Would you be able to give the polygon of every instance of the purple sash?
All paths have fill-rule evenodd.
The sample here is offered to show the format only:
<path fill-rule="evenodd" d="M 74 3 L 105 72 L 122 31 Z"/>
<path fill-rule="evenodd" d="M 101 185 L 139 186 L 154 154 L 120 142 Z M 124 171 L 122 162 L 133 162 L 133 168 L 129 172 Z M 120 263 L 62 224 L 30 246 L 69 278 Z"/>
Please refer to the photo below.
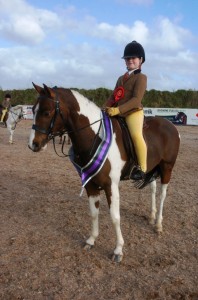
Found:
<path fill-rule="evenodd" d="M 106 114 L 105 112 L 101 111 L 102 117 L 102 121 L 101 119 L 102 125 L 102 133 L 101 142 L 90 161 L 83 167 L 81 167 L 75 163 L 76 162 L 72 159 L 72 155 L 70 157 L 71 160 L 78 172 L 81 178 L 82 183 L 82 187 L 85 187 L 86 184 L 100 171 L 106 160 L 111 143 L 112 139 L 112 124 L 110 119 Z M 70 150 L 70 154 L 72 154 L 72 150 L 71 148 Z"/>

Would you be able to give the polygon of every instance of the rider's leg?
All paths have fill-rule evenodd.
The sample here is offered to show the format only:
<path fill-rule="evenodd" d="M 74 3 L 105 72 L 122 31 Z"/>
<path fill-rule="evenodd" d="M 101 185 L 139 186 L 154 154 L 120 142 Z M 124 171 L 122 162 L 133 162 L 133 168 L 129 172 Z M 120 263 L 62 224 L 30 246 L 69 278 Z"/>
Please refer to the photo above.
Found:
<path fill-rule="evenodd" d="M 0 122 L 3 122 L 3 120 L 7 111 L 7 109 L 3 109 L 2 112 L 2 114 Z"/>
<path fill-rule="evenodd" d="M 133 141 L 137 157 L 139 165 L 142 171 L 145 173 L 147 169 L 147 147 L 145 141 L 143 137 L 143 131 L 142 133 L 143 127 L 144 115 L 143 110 L 141 110 L 131 114 L 126 117 L 126 122 L 129 129 L 130 134 Z"/>

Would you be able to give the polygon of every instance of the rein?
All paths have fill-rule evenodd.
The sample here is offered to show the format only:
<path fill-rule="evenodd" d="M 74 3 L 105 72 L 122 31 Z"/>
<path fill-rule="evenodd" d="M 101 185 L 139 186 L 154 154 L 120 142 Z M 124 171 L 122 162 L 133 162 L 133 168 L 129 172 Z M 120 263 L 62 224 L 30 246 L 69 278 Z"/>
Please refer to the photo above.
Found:
<path fill-rule="evenodd" d="M 95 144 L 101 128 L 102 122 L 102 118 L 98 120 L 88 125 L 83 127 L 76 130 L 71 131 L 67 131 L 63 132 L 65 133 L 69 134 L 67 133 L 77 132 L 84 129 L 89 127 L 94 124 L 98 122 L 100 122 L 100 125 L 96 135 L 95 135 L 93 143 L 90 151 L 90 154 L 91 156 L 94 149 Z M 57 156 L 62 157 L 69 157 L 72 155 L 64 153 L 65 137 L 64 138 L 63 143 L 62 141 L 61 151 L 63 155 L 59 155 L 56 149 L 55 140 L 55 136 L 51 139 L 53 140 L 53 144 L 54 150 L 57 155 Z"/>

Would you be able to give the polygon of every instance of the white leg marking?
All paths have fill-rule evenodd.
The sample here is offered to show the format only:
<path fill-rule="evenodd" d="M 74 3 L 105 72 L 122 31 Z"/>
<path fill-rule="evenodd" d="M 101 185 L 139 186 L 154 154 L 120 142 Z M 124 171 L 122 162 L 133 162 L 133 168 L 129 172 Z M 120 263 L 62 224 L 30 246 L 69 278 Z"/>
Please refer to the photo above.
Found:
<path fill-rule="evenodd" d="M 168 184 L 162 184 L 161 187 L 160 203 L 160 206 L 158 215 L 156 225 L 157 232 L 162 232 L 162 227 L 163 213 L 163 209 L 164 201 L 166 197 L 166 195 Z"/>
<path fill-rule="evenodd" d="M 151 201 L 152 201 L 151 205 L 151 209 L 150 224 L 154 225 L 155 224 L 156 216 L 157 209 L 156 206 L 156 180 L 150 183 L 152 184 L 150 184 L 151 190 Z"/>
<path fill-rule="evenodd" d="M 115 230 L 116 234 L 116 247 L 113 254 L 122 256 L 123 254 L 122 250 L 124 243 L 123 237 L 121 232 L 120 223 L 120 197 L 119 193 L 118 184 L 112 183 L 112 195 L 111 200 L 110 213 Z"/>
<path fill-rule="evenodd" d="M 93 246 L 97 237 L 98 237 L 99 233 L 98 219 L 99 213 L 99 208 L 96 208 L 95 203 L 98 201 L 100 201 L 100 196 L 91 197 L 93 196 L 89 197 L 89 202 L 90 210 L 92 221 L 92 228 L 90 237 L 87 239 L 86 243 Z"/>
<path fill-rule="evenodd" d="M 10 131 L 9 142 L 11 144 L 13 144 L 13 135 L 14 131 L 10 128 L 8 126 L 9 133 Z"/>
<path fill-rule="evenodd" d="M 114 254 L 113 259 L 114 261 L 119 262 L 121 261 L 123 256 L 123 251 L 122 253 L 124 242 L 123 237 L 121 232 L 120 223 L 120 201 L 119 186 L 121 171 L 125 163 L 126 162 L 122 160 L 116 141 L 116 137 L 114 133 L 113 136 L 113 142 L 111 147 L 110 150 L 108 158 L 110 162 L 111 166 L 110 176 L 112 184 L 111 185 L 111 194 L 112 192 L 111 198 L 110 213 L 113 224 L 116 234 L 116 246 L 114 250 Z"/>

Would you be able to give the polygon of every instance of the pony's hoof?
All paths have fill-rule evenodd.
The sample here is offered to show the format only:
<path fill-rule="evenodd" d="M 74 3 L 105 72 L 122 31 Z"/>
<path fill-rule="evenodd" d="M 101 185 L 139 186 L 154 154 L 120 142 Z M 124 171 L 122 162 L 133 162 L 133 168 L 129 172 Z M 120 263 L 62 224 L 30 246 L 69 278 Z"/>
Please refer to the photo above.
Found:
<path fill-rule="evenodd" d="M 117 254 L 113 254 L 112 259 L 113 262 L 120 263 L 122 261 L 123 257 L 123 255 Z"/>
<path fill-rule="evenodd" d="M 95 246 L 93 245 L 91 245 L 86 243 L 83 248 L 84 250 L 89 251 Z"/>
<path fill-rule="evenodd" d="M 151 225 L 155 225 L 155 219 L 154 218 L 150 218 L 149 221 L 150 226 Z"/>
<path fill-rule="evenodd" d="M 160 227 L 156 226 L 155 228 L 155 232 L 159 235 L 161 235 L 163 231 L 161 225 Z"/>

